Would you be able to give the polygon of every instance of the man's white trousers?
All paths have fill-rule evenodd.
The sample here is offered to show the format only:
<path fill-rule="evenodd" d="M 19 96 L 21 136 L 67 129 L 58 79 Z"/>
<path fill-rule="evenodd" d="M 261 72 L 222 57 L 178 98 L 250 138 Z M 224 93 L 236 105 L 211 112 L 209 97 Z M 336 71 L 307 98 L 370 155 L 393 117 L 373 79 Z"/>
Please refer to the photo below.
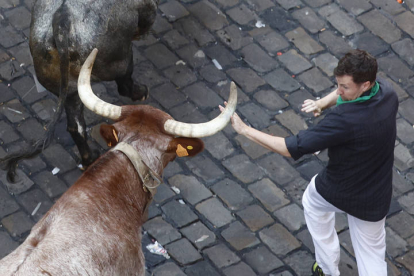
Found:
<path fill-rule="evenodd" d="M 315 187 L 315 175 L 308 186 L 304 193 L 302 201 L 306 221 L 308 229 L 312 237 L 315 248 L 316 261 L 326 275 L 336 276 L 340 275 L 338 267 L 340 256 L 340 249 L 339 240 L 335 228 L 335 213 L 345 213 L 325 200 L 317 191 Z M 359 276 L 387 276 L 387 265 L 385 261 L 386 240 L 385 239 L 385 218 L 376 222 L 371 222 L 362 220 L 347 214 L 351 238 L 357 262 Z"/>

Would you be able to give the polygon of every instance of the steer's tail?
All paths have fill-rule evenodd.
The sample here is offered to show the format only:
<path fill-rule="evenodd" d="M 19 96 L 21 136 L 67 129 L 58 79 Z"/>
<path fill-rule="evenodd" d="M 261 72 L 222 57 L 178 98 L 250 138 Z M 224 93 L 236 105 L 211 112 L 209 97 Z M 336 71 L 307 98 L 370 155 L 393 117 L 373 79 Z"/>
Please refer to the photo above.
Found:
<path fill-rule="evenodd" d="M 70 21 L 67 15 L 67 8 L 64 1 L 61 7 L 55 12 L 53 19 L 53 33 L 54 39 L 58 52 L 60 60 L 61 81 L 60 86 L 60 90 L 57 108 L 50 122 L 44 127 L 46 131 L 42 139 L 34 142 L 30 145 L 18 151 L 8 155 L 4 158 L 0 159 L 0 165 L 3 170 L 7 170 L 7 179 L 11 182 L 15 182 L 16 171 L 17 163 L 22 159 L 32 158 L 39 154 L 44 149 L 49 146 L 54 134 L 55 127 L 60 118 L 64 108 L 68 91 L 69 77 L 69 58 L 68 39 L 70 28 Z"/>

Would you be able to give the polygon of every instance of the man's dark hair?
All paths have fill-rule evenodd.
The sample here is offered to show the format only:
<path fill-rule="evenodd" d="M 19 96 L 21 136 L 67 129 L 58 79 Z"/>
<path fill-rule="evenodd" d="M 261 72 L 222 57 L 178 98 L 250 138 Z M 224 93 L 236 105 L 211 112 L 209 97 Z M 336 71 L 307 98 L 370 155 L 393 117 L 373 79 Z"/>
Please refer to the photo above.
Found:
<path fill-rule="evenodd" d="M 371 84 L 375 81 L 378 67 L 376 59 L 372 55 L 367 52 L 362 50 L 356 49 L 349 52 L 343 57 L 342 57 L 338 63 L 338 66 L 334 70 L 334 76 L 339 77 L 346 75 L 352 76 L 354 83 L 360 84 L 370 80 Z"/>

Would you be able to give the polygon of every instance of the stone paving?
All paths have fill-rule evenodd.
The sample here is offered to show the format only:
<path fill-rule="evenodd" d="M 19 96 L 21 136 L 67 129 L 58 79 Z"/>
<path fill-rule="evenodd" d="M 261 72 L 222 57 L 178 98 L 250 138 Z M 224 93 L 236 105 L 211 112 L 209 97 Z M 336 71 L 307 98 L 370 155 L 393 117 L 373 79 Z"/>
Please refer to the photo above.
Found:
<path fill-rule="evenodd" d="M 178 120 L 197 123 L 205 121 L 219 114 L 218 105 L 227 99 L 230 80 L 239 86 L 238 114 L 249 124 L 268 133 L 285 137 L 316 124 L 320 119 L 300 112 L 300 106 L 304 99 L 322 97 L 334 88 L 333 70 L 344 53 L 353 48 L 365 49 L 377 57 L 381 76 L 392 82 L 400 101 L 397 123 L 398 135 L 395 147 L 394 188 L 392 207 L 386 221 L 388 275 L 414 275 L 414 13 L 414 0 L 406 0 L 402 5 L 393 0 L 180 0 L 161 0 L 156 21 L 150 34 L 143 40 L 134 42 L 134 79 L 149 86 L 151 90 L 150 99 L 143 103 L 155 106 L 169 113 Z M 222 132 L 204 139 L 206 151 L 191 159 L 179 158 L 168 166 L 144 227 L 143 244 L 148 244 L 156 240 L 166 248 L 171 258 L 167 260 L 144 249 L 147 260 L 147 275 L 163 276 L 200 275 L 246 276 L 257 275 L 285 276 L 310 275 L 310 267 L 314 260 L 314 249 L 304 220 L 301 198 L 308 181 L 329 161 L 325 150 L 317 155 L 307 155 L 295 162 L 271 152 L 236 134 L 228 125 Z M 34 70 L 28 48 L 30 10 L 34 0 L 0 0 L 0 157 L 43 135 L 42 126 L 50 120 L 56 105 L 56 98 L 47 92 L 37 92 L 32 74 Z M 11 188 L 5 181 L 4 172 L 0 172 L 0 259 L 8 254 L 26 238 L 31 228 L 81 174 L 77 149 L 66 130 L 66 120 L 64 115 L 57 127 L 54 143 L 36 158 L 22 162 L 19 167 L 19 175 L 25 181 Z M 357 275 L 357 268 L 345 215 L 337 215 L 336 227 L 341 241 L 341 275 Z M 106 120 L 86 111 L 86 119 L 92 147 L 104 152 L 108 147 L 99 136 L 99 126 Z M 131 104 L 130 100 L 118 96 L 114 81 L 94 85 L 95 92 L 105 100 L 118 104 Z M 51 173 L 55 167 L 61 170 Z"/>

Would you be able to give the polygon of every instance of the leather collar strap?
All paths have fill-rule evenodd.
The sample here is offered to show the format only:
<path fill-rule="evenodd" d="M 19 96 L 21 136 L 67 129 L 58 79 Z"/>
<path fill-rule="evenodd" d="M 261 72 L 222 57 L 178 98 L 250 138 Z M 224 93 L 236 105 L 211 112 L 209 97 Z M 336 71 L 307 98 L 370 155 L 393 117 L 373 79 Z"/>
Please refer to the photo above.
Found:
<path fill-rule="evenodd" d="M 143 188 L 145 192 L 150 192 L 152 197 L 156 194 L 156 188 L 162 183 L 162 179 L 153 171 L 146 165 L 137 151 L 130 145 L 124 142 L 120 142 L 111 150 L 113 151 L 118 150 L 125 154 L 129 159 L 138 173 L 143 183 Z"/>

